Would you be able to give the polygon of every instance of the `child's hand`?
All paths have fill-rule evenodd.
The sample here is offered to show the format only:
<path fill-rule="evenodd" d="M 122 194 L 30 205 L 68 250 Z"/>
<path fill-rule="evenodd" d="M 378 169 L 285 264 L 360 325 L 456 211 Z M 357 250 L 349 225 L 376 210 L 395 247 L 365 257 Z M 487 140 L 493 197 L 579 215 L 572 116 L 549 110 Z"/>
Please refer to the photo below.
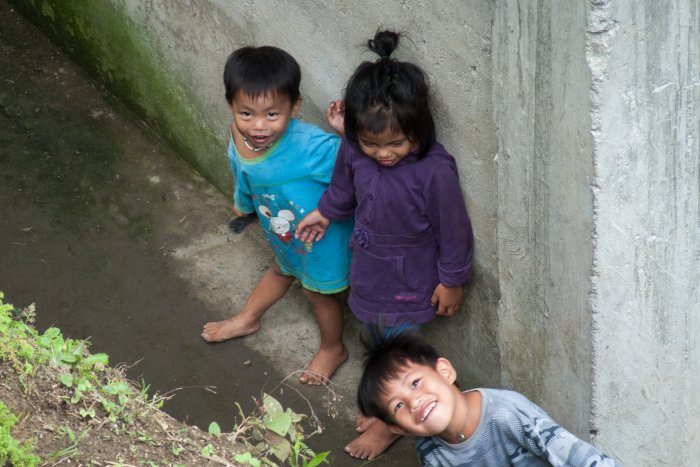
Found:
<path fill-rule="evenodd" d="M 327 120 L 329 124 L 335 131 L 341 135 L 344 135 L 344 100 L 336 100 L 330 102 L 329 106 L 326 113 Z"/>
<path fill-rule="evenodd" d="M 303 242 L 320 241 L 323 237 L 327 229 L 330 224 L 330 220 L 325 217 L 316 209 L 315 209 L 300 221 L 295 231 L 295 238 L 299 239 Z"/>
<path fill-rule="evenodd" d="M 436 315 L 446 317 L 450 317 L 458 311 L 463 302 L 463 286 L 447 287 L 440 283 L 436 288 L 431 298 L 431 306 L 437 306 Z"/>

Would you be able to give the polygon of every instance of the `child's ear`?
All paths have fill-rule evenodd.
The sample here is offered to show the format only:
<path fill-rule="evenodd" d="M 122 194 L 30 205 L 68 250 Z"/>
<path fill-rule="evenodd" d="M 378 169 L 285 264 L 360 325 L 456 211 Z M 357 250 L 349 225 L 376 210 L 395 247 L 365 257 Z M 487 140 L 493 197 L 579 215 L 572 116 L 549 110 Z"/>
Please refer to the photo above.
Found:
<path fill-rule="evenodd" d="M 303 99 L 301 95 L 294 103 L 292 107 L 292 116 L 296 118 L 300 110 Z"/>
<path fill-rule="evenodd" d="M 457 375 L 456 371 L 451 363 L 448 359 L 440 357 L 436 363 L 436 371 L 442 376 L 447 379 L 450 384 L 455 383 Z"/>

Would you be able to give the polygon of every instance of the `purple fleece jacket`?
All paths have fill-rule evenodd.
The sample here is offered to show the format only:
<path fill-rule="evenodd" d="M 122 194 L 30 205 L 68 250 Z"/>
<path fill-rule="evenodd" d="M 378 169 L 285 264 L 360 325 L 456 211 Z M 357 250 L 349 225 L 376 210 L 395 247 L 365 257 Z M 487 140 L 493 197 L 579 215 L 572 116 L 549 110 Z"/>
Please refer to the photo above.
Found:
<path fill-rule="evenodd" d="M 448 287 L 463 285 L 470 275 L 473 246 L 473 233 L 460 187 L 456 164 L 453 158 L 440 143 L 433 144 L 426 155 L 419 159 L 414 152 L 392 167 L 383 167 L 362 153 L 356 145 L 344 140 L 339 150 L 330 184 L 317 206 L 322 215 L 332 220 L 344 219 L 355 213 L 355 228 L 349 245 L 353 253 L 350 271 L 350 289 L 349 304 L 353 313 L 363 322 L 391 326 L 407 323 L 421 324 L 434 319 L 436 308 L 430 305 L 431 296 L 439 282 Z"/>

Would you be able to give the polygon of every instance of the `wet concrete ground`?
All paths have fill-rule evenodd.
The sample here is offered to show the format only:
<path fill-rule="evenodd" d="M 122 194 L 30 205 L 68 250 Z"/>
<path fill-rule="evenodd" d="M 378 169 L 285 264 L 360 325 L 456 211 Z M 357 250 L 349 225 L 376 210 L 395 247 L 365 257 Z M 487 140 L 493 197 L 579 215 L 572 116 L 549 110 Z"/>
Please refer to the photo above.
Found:
<path fill-rule="evenodd" d="M 22 307 L 36 302 L 38 330 L 57 325 L 68 338 L 90 338 L 93 352 L 108 352 L 112 364 L 129 364 L 129 376 L 138 381 L 142 376 L 154 392 L 175 394 L 164 408 L 174 416 L 205 428 L 212 421 L 231 428 L 237 402 L 250 411 L 253 397 L 274 389 L 291 371 L 302 368 L 317 344 L 313 319 L 297 286 L 266 316 L 261 333 L 219 345 L 207 345 L 198 337 L 203 322 L 221 319 L 239 307 L 271 258 L 256 227 L 236 237 L 226 232 L 230 202 L 183 162 L 129 112 L 8 6 L 4 0 L 0 0 L 0 290 L 5 291 L 5 301 Z M 289 386 L 272 394 L 299 412 L 309 413 L 308 401 L 327 429 L 308 441 L 317 450 L 332 450 L 332 465 L 361 465 L 341 451 L 355 435 L 352 425 L 354 390 L 358 374 L 357 325 L 349 324 L 346 336 L 353 358 L 336 374 L 333 390 L 342 400 L 333 402 L 332 390 L 301 387 L 292 375 Z M 374 465 L 418 465 L 410 441 L 402 440 Z"/>

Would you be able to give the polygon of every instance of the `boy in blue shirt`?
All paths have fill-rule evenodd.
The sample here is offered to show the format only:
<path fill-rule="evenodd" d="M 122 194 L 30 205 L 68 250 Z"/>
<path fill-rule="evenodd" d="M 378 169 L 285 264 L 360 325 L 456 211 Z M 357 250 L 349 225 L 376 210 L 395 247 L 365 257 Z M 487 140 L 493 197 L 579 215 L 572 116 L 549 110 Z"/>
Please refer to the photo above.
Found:
<path fill-rule="evenodd" d="M 291 55 L 275 46 L 240 47 L 229 56 L 224 69 L 225 96 L 232 116 L 228 149 L 228 156 L 235 179 L 234 212 L 239 217 L 256 214 L 266 239 L 274 255 L 274 260 L 253 290 L 241 311 L 228 319 L 204 324 L 201 336 L 206 342 L 218 342 L 255 333 L 260 328 L 262 315 L 284 295 L 296 279 L 302 284 L 304 295 L 311 304 L 320 332 L 320 348 L 300 375 L 300 382 L 314 385 L 325 384 L 336 370 L 349 356 L 342 341 L 343 319 L 341 306 L 334 294 L 347 288 L 351 255 L 347 247 L 353 224 L 352 220 L 336 224 L 329 240 L 316 244 L 292 238 L 298 221 L 316 207 L 321 196 L 329 184 L 340 142 L 339 136 L 327 133 L 315 126 L 296 119 L 302 100 L 300 93 L 301 68 Z"/>
<path fill-rule="evenodd" d="M 365 415 L 378 417 L 386 423 L 394 433 L 417 436 L 416 447 L 422 466 L 567 466 L 576 467 L 590 466 L 605 467 L 617 465 L 614 460 L 561 427 L 543 410 L 520 394 L 512 391 L 480 388 L 461 392 L 455 383 L 456 371 L 449 361 L 438 354 L 432 347 L 409 333 L 386 339 L 378 339 L 368 352 L 358 392 L 359 407 Z"/>

